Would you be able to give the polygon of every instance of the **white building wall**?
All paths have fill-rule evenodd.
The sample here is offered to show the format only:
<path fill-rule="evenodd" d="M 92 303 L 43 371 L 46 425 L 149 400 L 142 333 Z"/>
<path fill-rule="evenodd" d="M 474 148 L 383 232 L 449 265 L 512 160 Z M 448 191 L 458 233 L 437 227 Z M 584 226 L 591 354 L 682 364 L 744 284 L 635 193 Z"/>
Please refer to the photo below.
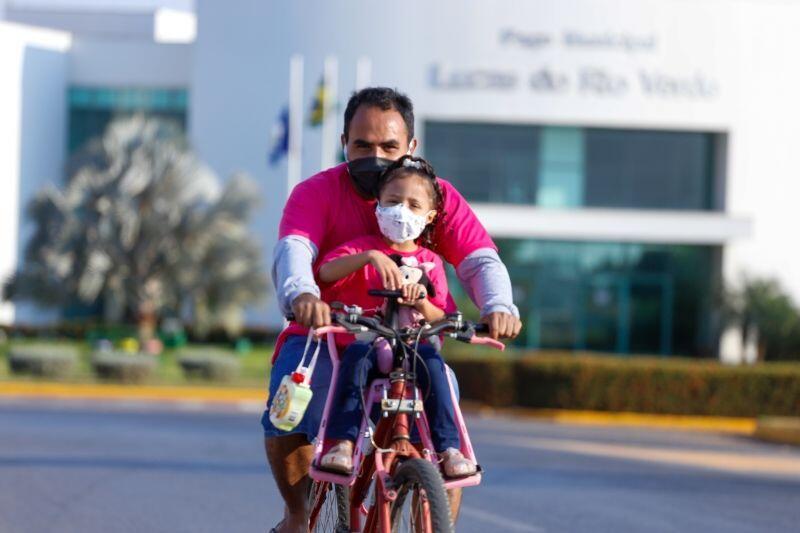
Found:
<path fill-rule="evenodd" d="M 734 24 L 740 37 L 739 46 L 735 54 L 740 64 L 736 80 L 741 97 L 733 115 L 733 133 L 731 137 L 731 158 L 727 202 L 732 211 L 751 215 L 754 222 L 752 238 L 735 241 L 726 250 L 725 273 L 730 282 L 739 282 L 743 274 L 777 277 L 800 305 L 800 208 L 800 96 L 800 62 L 797 57 L 800 46 L 800 3 L 788 1 L 740 2 L 736 5 Z"/>
<path fill-rule="evenodd" d="M 240 0 L 224 3 L 199 0 L 195 67 L 192 85 L 191 136 L 202 156 L 223 175 L 241 167 L 259 178 L 267 201 L 258 223 L 269 258 L 286 192 L 284 163 L 272 169 L 267 163 L 269 135 L 281 108 L 286 104 L 289 56 L 303 53 L 306 63 L 304 97 L 308 109 L 327 54 L 339 56 L 341 106 L 355 85 L 355 62 L 364 55 L 372 59 L 372 84 L 395 86 L 411 95 L 416 105 L 419 137 L 424 119 L 464 120 L 713 131 L 728 133 L 726 211 L 734 220 L 751 220 L 749 231 L 734 231 L 724 251 L 724 272 L 732 283 L 744 272 L 777 277 L 800 302 L 800 254 L 795 231 L 800 228 L 798 162 L 800 151 L 800 107 L 796 95 L 800 80 L 800 65 L 795 56 L 800 47 L 800 3 L 787 1 L 713 0 L 655 0 L 619 3 L 606 0 L 571 0 L 547 2 L 408 1 L 395 13 L 377 12 L 373 3 L 360 0 L 337 3 L 319 1 L 290 4 Z M 319 167 L 319 130 L 304 128 L 302 175 L 312 175 Z M 583 39 L 582 45 L 565 43 L 569 35 Z"/>
<path fill-rule="evenodd" d="M 70 84 L 105 87 L 138 87 L 183 88 L 189 86 L 191 79 L 193 52 L 191 44 L 165 44 L 152 41 L 105 39 L 77 37 L 70 54 Z"/>
<path fill-rule="evenodd" d="M 0 87 L 0 159 L 0 279 L 5 280 L 19 265 L 24 245 L 33 230 L 24 218 L 24 208 L 38 189 L 48 182 L 57 183 L 62 175 L 66 146 L 66 104 L 67 54 L 71 40 L 69 34 L 0 22 L 0 70 L 3 74 L 3 82 Z M 0 303 L 0 323 L 31 323 L 46 319 L 45 315 L 27 305 L 14 306 Z"/>

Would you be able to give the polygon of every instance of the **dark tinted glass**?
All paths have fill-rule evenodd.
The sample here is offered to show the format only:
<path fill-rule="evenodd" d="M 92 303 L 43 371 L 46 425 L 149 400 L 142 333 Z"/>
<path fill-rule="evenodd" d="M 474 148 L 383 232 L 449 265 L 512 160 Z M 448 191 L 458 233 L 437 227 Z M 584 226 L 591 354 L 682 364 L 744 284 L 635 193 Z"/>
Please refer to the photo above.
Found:
<path fill-rule="evenodd" d="M 591 207 L 706 210 L 711 208 L 711 186 L 713 175 L 712 161 L 713 135 L 705 133 L 598 129 L 585 129 L 585 192 L 584 205 Z"/>
<path fill-rule="evenodd" d="M 469 201 L 526 204 L 534 204 L 536 200 L 538 158 L 539 128 L 532 126 L 462 123 L 426 122 L 424 145 L 425 156 L 433 165 L 438 175 L 451 181 Z"/>

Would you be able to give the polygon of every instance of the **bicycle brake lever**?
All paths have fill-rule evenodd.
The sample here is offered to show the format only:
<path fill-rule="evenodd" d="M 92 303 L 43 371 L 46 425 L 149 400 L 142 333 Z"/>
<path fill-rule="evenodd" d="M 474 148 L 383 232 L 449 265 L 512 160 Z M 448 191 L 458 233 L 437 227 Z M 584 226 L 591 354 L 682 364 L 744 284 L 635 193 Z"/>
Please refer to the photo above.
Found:
<path fill-rule="evenodd" d="M 499 350 L 504 351 L 506 347 L 504 343 L 489 337 L 480 337 L 475 334 L 468 342 L 471 344 L 478 344 L 490 346 Z"/>

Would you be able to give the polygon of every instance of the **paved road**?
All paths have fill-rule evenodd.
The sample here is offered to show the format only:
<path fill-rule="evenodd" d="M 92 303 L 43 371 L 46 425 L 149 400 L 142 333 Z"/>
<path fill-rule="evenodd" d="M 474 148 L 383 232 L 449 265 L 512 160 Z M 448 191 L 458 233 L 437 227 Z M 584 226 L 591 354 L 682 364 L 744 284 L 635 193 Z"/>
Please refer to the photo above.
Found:
<path fill-rule="evenodd" d="M 275 522 L 281 506 L 262 456 L 258 414 L 160 406 L 83 404 L 0 400 L 0 533 L 74 532 L 262 532 Z M 727 532 L 797 531 L 800 523 L 800 450 L 751 442 L 738 437 L 650 430 L 585 427 L 474 417 L 468 420 L 479 456 L 487 472 L 482 486 L 467 490 L 458 532 L 693 532 Z"/>

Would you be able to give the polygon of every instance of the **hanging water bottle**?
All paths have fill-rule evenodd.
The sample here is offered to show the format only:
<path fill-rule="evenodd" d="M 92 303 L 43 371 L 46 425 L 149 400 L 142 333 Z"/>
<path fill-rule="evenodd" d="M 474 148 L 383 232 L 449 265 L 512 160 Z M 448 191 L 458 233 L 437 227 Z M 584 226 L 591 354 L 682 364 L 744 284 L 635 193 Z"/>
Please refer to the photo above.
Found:
<path fill-rule="evenodd" d="M 274 426 L 284 431 L 289 431 L 295 428 L 302 419 L 312 397 L 312 392 L 310 388 L 310 382 L 321 346 L 321 342 L 317 341 L 315 350 L 307 367 L 303 365 L 314 334 L 313 328 L 309 333 L 303 354 L 294 372 L 282 378 L 281 383 L 273 400 L 270 410 L 270 420 Z"/>

